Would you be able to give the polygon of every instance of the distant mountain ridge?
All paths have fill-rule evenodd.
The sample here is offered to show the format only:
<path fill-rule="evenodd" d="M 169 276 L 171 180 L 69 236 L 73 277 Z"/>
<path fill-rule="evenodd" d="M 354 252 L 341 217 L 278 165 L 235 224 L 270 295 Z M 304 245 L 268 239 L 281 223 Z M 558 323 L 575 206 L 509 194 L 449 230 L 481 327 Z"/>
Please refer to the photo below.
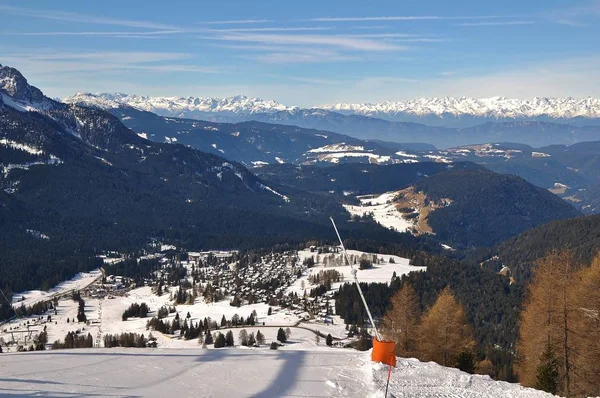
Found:
<path fill-rule="evenodd" d="M 78 93 L 63 100 L 67 102 L 76 102 L 105 107 L 115 107 L 119 105 L 125 105 L 167 116 L 191 117 L 195 113 L 225 113 L 243 115 L 261 113 L 273 113 L 282 111 L 313 110 L 318 109 L 341 113 L 375 117 L 395 121 L 422 121 L 440 119 L 435 125 L 446 125 L 454 119 L 465 121 L 470 118 L 482 122 L 489 120 L 540 120 L 544 121 L 578 119 L 600 119 L 600 99 L 591 97 L 584 98 L 560 97 L 535 97 L 531 100 L 502 97 L 481 98 L 461 97 L 421 98 L 405 101 L 388 101 L 373 103 L 340 103 L 320 105 L 306 108 L 290 105 L 285 105 L 275 101 L 249 97 L 241 95 L 227 98 L 199 97 L 158 97 L 133 95 L 118 93 Z"/>
<path fill-rule="evenodd" d="M 600 118 L 600 99 L 590 97 L 581 99 L 577 99 L 570 97 L 557 98 L 553 97 L 535 97 L 531 100 L 523 99 L 513 99 L 505 97 L 495 97 L 478 99 L 467 97 L 444 97 L 440 98 L 420 98 L 407 101 L 393 102 L 388 101 L 376 103 L 342 103 L 318 106 L 320 108 L 345 113 L 349 113 L 386 118 L 393 120 L 401 119 L 402 115 L 425 116 L 436 116 L 442 118 L 447 115 L 459 118 L 464 116 L 473 117 L 499 119 L 535 120 L 540 117 L 546 117 L 556 119 L 589 118 Z"/>
<path fill-rule="evenodd" d="M 187 118 L 222 123 L 234 123 L 254 121 L 330 131 L 368 140 L 380 140 L 404 143 L 426 143 L 441 148 L 487 142 L 515 142 L 538 147 L 555 144 L 569 144 L 597 139 L 600 129 L 600 101 L 592 98 L 578 100 L 570 98 L 560 99 L 549 98 L 526 101 L 497 98 L 486 100 L 464 99 L 419 99 L 412 102 L 350 105 L 339 104 L 313 108 L 303 108 L 283 105 L 278 102 L 240 96 L 221 99 L 188 97 L 148 97 L 133 95 L 98 93 L 79 93 L 62 101 L 108 110 L 127 107 L 150 112 L 166 117 Z"/>
<path fill-rule="evenodd" d="M 105 108 L 114 108 L 124 105 L 166 116 L 183 117 L 191 117 L 195 114 L 208 113 L 220 113 L 243 114 L 266 113 L 297 109 L 297 107 L 283 105 L 275 101 L 265 100 L 258 98 L 252 98 L 241 95 L 227 98 L 197 97 L 156 97 L 124 94 L 124 93 L 78 93 L 62 100 L 67 103 L 76 103 Z"/>

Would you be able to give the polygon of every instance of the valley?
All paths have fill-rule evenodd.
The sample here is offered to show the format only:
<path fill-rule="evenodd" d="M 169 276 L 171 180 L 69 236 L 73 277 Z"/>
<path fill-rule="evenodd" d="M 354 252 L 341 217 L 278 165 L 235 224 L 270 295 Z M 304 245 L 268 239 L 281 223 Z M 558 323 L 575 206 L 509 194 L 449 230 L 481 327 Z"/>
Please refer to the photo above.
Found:
<path fill-rule="evenodd" d="M 599 394 L 600 332 L 597 321 L 600 266 L 600 103 L 593 97 L 538 96 L 530 99 L 433 96 L 406 100 L 364 102 L 341 99 L 299 106 L 243 95 L 207 97 L 78 92 L 74 95 L 50 96 L 29 82 L 19 68 L 0 65 L 0 376 L 3 394 L 19 396 L 137 396 L 175 394 L 183 396 L 316 396 L 497 397 L 594 396 Z M 352 52 L 374 51 L 376 41 L 389 51 L 413 36 L 348 36 L 338 32 L 328 42 L 314 41 L 320 34 L 305 35 L 300 45 L 341 46 Z M 280 48 L 297 45 L 293 30 L 319 30 L 313 27 L 223 28 L 209 24 L 189 33 L 255 39 L 261 44 L 282 28 Z M 181 73 L 209 73 L 226 92 L 238 89 L 226 82 L 240 71 L 226 67 L 201 72 L 184 64 L 193 60 L 183 53 L 172 57 Z M 394 341 L 393 368 L 370 360 L 379 340 Z M 146 52 L 133 53 L 140 75 L 168 72 Z M 148 39 L 182 34 L 177 27 L 162 27 Z M 147 29 L 132 22 L 106 18 L 101 24 Z M 118 62 L 110 74 L 118 77 L 133 61 Z M 49 19 L 67 22 L 82 15 L 65 13 Z M 220 20 L 213 25 L 247 25 L 248 21 Z M 27 65 L 21 69 L 37 81 L 41 77 Z M 133 39 L 134 32 L 117 32 L 120 39 Z M 136 91 L 137 84 L 123 84 L 123 89 Z M 318 58 L 335 58 L 338 54 L 326 52 Z M 295 58 L 285 51 L 274 58 Z M 57 89 L 42 78 L 50 93 Z M 188 77 L 180 80 L 198 90 Z M 106 36 L 90 31 L 81 36 Z"/>

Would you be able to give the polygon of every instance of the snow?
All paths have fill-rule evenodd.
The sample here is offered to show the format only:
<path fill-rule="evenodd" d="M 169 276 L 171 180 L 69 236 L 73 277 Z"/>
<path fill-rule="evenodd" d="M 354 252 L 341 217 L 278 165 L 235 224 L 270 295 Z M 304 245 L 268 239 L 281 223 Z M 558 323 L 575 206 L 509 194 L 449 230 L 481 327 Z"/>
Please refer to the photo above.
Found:
<path fill-rule="evenodd" d="M 379 264 L 373 264 L 373 268 L 363 270 L 357 269 L 357 277 L 360 282 L 371 283 L 389 283 L 394 273 L 399 277 L 408 273 L 424 271 L 426 267 L 413 266 L 409 264 L 409 259 L 393 255 L 365 252 L 354 250 L 347 250 L 348 257 L 356 256 L 359 258 L 365 256 L 370 259 L 377 257 Z M 334 256 L 339 264 L 343 264 L 342 258 L 343 254 L 341 251 L 335 254 L 327 253 L 320 254 L 311 252 L 310 250 L 303 250 L 298 252 L 300 261 L 304 261 L 307 258 L 313 257 L 315 260 L 315 266 L 308 269 L 308 273 L 297 280 L 288 288 L 287 292 L 303 293 L 301 286 L 303 279 L 307 289 L 310 290 L 308 279 L 310 275 L 318 274 L 322 270 L 337 270 L 343 277 L 343 281 L 332 284 L 332 290 L 337 290 L 343 283 L 354 281 L 351 271 L 351 267 L 347 265 L 337 266 L 326 265 L 323 261 L 326 256 Z M 393 258 L 393 262 L 388 261 Z"/>
<path fill-rule="evenodd" d="M 413 222 L 406 220 L 398 210 L 392 201 L 398 192 L 388 192 L 378 196 L 372 197 L 359 197 L 361 202 L 361 206 L 349 205 L 344 205 L 344 207 L 350 214 L 358 216 L 363 216 L 367 214 L 372 213 L 375 221 L 387 228 L 401 232 L 409 231 L 413 226 Z"/>
<path fill-rule="evenodd" d="M 315 148 L 308 151 L 308 153 L 324 153 L 337 152 L 360 151 L 364 151 L 364 146 L 347 145 L 344 143 L 339 143 L 337 144 L 330 144 L 319 148 Z"/>
<path fill-rule="evenodd" d="M 20 101 L 16 101 L 11 97 L 0 93 L 2 98 L 2 102 L 7 105 L 20 112 L 36 112 L 40 110 L 34 105 L 28 102 Z"/>
<path fill-rule="evenodd" d="M 269 187 L 262 184 L 259 184 L 260 187 L 280 197 L 286 202 L 290 202 L 290 198 L 285 195 L 281 194 L 278 192 Z"/>
<path fill-rule="evenodd" d="M 269 163 L 262 161 L 254 161 L 250 162 L 252 163 L 254 167 L 260 167 L 266 165 L 270 164 Z"/>
<path fill-rule="evenodd" d="M 271 113 L 279 111 L 293 110 L 298 108 L 283 105 L 275 101 L 265 100 L 258 98 L 250 98 L 243 95 L 225 98 L 197 97 L 154 97 L 113 93 L 78 93 L 64 99 L 63 102 L 95 106 L 105 109 L 110 109 L 125 105 L 166 116 L 185 117 L 188 112 L 219 112 L 252 114 L 253 113 Z"/>
<path fill-rule="evenodd" d="M 335 152 L 333 153 L 321 154 L 316 157 L 316 160 L 321 161 L 325 161 L 333 163 L 339 163 L 341 158 L 350 157 L 366 157 L 375 160 L 377 163 L 390 162 L 392 157 L 384 155 L 380 155 L 367 152 Z"/>
<path fill-rule="evenodd" d="M 551 157 L 551 155 L 541 152 L 539 152 L 533 151 L 531 154 L 532 157 Z"/>
<path fill-rule="evenodd" d="M 110 166 L 113 166 L 113 164 L 107 160 L 101 157 L 95 156 L 95 158 Z"/>
<path fill-rule="evenodd" d="M 22 143 L 17 142 L 3 137 L 0 141 L 0 145 L 14 149 L 26 152 L 33 155 L 42 155 L 44 151 L 28 144 Z"/>
<path fill-rule="evenodd" d="M 600 99 L 592 98 L 575 99 L 570 97 L 560 98 L 535 97 L 531 100 L 511 99 L 504 97 L 497 97 L 478 99 L 464 97 L 458 98 L 444 97 L 442 98 L 419 98 L 403 102 L 357 103 L 359 104 L 342 103 L 320 106 L 320 108 L 332 111 L 341 111 L 370 116 L 382 115 L 392 117 L 401 114 L 421 116 L 433 115 L 442 117 L 446 114 L 450 114 L 456 117 L 467 115 L 471 116 L 503 118 L 530 118 L 548 115 L 553 118 L 567 118 L 582 117 L 595 118 L 600 117 Z"/>
<path fill-rule="evenodd" d="M 399 151 L 395 153 L 395 154 L 402 157 L 414 158 L 415 160 L 417 157 L 417 155 L 411 154 L 409 154 L 403 151 Z"/>
<path fill-rule="evenodd" d="M 36 161 L 19 164 L 12 164 L 0 165 L 0 169 L 5 177 L 6 178 L 10 172 L 14 169 L 18 169 L 29 170 L 29 168 L 33 166 L 44 165 L 58 165 L 63 163 L 63 161 L 55 156 L 50 154 L 50 159 L 43 161 Z"/>
<path fill-rule="evenodd" d="M 388 101 L 376 103 L 347 103 L 327 104 L 310 109 L 315 116 L 324 110 L 372 116 L 394 117 L 398 115 L 433 116 L 443 117 L 446 115 L 503 118 L 533 118 L 541 116 L 548 116 L 552 118 L 573 118 L 577 117 L 596 118 L 600 117 L 600 99 L 590 97 L 578 99 L 567 97 L 560 98 L 546 97 L 535 97 L 531 99 L 514 99 L 503 97 L 495 97 L 478 99 L 467 97 L 456 98 L 444 97 L 440 98 L 418 98 L 406 101 Z M 124 105 L 166 116 L 185 117 L 197 112 L 239 114 L 250 115 L 254 113 L 272 113 L 280 111 L 298 112 L 299 107 L 285 105 L 275 101 L 239 96 L 225 98 L 197 97 L 154 97 L 116 93 L 79 93 L 66 98 L 62 102 L 81 104 L 107 109 L 117 108 Z"/>
<path fill-rule="evenodd" d="M 138 133 L 136 134 L 142 138 L 147 139 L 148 139 L 147 135 L 148 134 L 144 132 L 142 133 Z"/>
<path fill-rule="evenodd" d="M 449 159 L 445 157 L 437 155 L 424 155 L 424 157 L 435 160 L 436 162 L 447 163 L 451 163 L 453 162 Z"/>
<path fill-rule="evenodd" d="M 280 164 L 284 164 L 285 162 L 285 161 L 278 157 L 275 157 L 275 160 Z"/>
<path fill-rule="evenodd" d="M 265 348 L 183 349 L 87 349 L 5 354 L 0 356 L 0 369 L 5 369 L 6 378 L 2 390 L 3 396 L 48 396 L 59 397 L 82 396 L 145 396 L 268 397 L 295 396 L 313 397 L 320 396 L 379 398 L 384 396 L 388 367 L 370 361 L 370 352 L 360 352 L 348 349 L 317 346 L 300 349 L 285 346 L 276 351 Z M 431 363 L 423 363 L 413 359 L 399 359 L 391 375 L 389 396 L 406 397 L 453 397 L 544 398 L 552 395 L 515 384 L 494 381 L 486 376 L 472 375 Z"/>
<path fill-rule="evenodd" d="M 59 296 L 72 291 L 83 289 L 101 278 L 102 274 L 100 270 L 96 270 L 86 273 L 79 273 L 74 277 L 57 285 L 53 288 L 47 291 L 34 290 L 13 294 L 13 306 L 19 306 L 22 304 L 26 306 L 30 306 L 39 301 L 49 300 L 54 297 Z"/>

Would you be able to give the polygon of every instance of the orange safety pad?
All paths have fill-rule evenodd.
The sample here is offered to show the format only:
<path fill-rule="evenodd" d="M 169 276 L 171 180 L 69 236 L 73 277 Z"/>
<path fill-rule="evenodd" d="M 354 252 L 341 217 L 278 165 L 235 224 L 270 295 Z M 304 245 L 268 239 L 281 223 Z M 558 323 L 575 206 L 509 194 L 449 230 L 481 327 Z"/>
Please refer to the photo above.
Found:
<path fill-rule="evenodd" d="M 376 362 L 380 362 L 392 366 L 396 367 L 395 342 L 393 341 L 380 341 L 373 337 L 372 361 Z"/>

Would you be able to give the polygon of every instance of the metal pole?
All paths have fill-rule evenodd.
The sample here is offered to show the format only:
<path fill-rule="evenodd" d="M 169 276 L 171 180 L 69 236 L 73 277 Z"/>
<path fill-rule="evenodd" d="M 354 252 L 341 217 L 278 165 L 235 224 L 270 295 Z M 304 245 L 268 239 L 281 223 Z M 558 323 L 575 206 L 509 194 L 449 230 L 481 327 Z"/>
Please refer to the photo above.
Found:
<path fill-rule="evenodd" d="M 356 285 L 363 303 L 372 326 L 375 331 L 375 333 L 377 340 L 381 341 L 381 337 L 374 322 L 370 311 L 357 278 L 357 270 L 354 268 L 349 260 L 347 253 L 335 223 L 332 217 L 329 217 L 332 223 L 340 243 L 346 260 L 351 268 L 351 273 L 354 277 L 355 285 Z"/>

